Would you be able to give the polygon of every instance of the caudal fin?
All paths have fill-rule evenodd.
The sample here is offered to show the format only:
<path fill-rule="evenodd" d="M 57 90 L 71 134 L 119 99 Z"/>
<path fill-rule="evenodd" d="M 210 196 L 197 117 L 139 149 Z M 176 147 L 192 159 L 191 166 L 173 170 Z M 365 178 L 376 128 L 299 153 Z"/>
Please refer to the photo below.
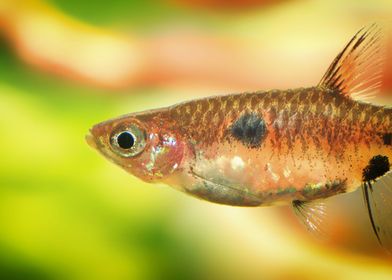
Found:
<path fill-rule="evenodd" d="M 338 91 L 343 95 L 359 101 L 368 101 L 376 95 L 382 82 L 385 62 L 385 36 L 382 28 L 375 24 L 363 29 L 359 30 L 355 35 L 338 55 L 334 60 L 321 80 L 319 86 L 325 88 Z"/>

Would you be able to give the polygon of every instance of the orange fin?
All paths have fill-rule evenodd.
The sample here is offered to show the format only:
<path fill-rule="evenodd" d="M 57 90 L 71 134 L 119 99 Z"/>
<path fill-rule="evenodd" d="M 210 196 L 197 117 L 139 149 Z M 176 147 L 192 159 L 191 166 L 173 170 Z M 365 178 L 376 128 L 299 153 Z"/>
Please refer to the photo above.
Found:
<path fill-rule="evenodd" d="M 386 58 L 384 29 L 373 23 L 371 26 L 361 29 L 338 55 L 334 60 L 321 80 L 319 86 L 325 88 L 338 91 L 343 95 L 359 101 L 367 101 L 375 97 L 382 83 L 383 73 Z"/>

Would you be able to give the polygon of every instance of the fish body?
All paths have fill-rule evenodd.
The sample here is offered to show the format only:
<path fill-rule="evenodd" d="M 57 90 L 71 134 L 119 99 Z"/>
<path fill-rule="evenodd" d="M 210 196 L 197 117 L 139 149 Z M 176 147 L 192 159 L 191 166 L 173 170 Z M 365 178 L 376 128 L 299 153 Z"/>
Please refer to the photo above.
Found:
<path fill-rule="evenodd" d="M 296 200 L 309 200 L 326 197 L 339 193 L 354 190 L 360 186 L 364 169 L 373 155 L 383 154 L 392 157 L 392 150 L 390 145 L 384 143 L 384 136 L 392 132 L 392 109 L 354 101 L 335 92 L 318 87 L 291 90 L 246 93 L 212 97 L 183 103 L 159 110 L 128 115 L 117 120 L 106 122 L 94 128 L 92 133 L 105 135 L 107 127 L 113 129 L 118 125 L 140 123 L 148 126 L 147 139 L 154 139 L 157 144 L 145 158 L 141 155 L 135 158 L 123 158 L 111 157 L 122 167 L 132 173 L 137 169 L 137 176 L 146 181 L 163 181 L 186 192 L 214 202 L 233 205 L 252 206 L 265 205 Z M 263 130 L 251 123 L 237 123 L 253 117 L 255 124 L 264 123 L 266 129 L 257 135 L 258 130 Z M 237 135 L 234 130 L 236 125 L 243 130 L 247 130 L 248 135 Z"/>
<path fill-rule="evenodd" d="M 313 229 L 316 225 L 312 220 L 320 208 L 309 203 L 338 194 L 353 191 L 388 174 L 390 167 L 389 160 L 392 156 L 392 109 L 363 102 L 365 98 L 370 96 L 379 85 L 381 64 L 379 43 L 380 39 L 379 30 L 373 26 L 357 33 L 331 65 L 319 84 L 315 87 L 284 90 L 276 90 L 218 96 L 189 101 L 165 108 L 126 115 L 94 126 L 87 138 L 88 143 L 96 148 L 106 157 L 132 174 L 147 182 L 162 182 L 191 195 L 217 203 L 239 206 L 261 206 L 277 204 L 291 204 Z M 373 228 L 379 238 L 374 220 L 372 221 Z M 375 215 L 374 210 L 369 213 L 371 218 Z"/>

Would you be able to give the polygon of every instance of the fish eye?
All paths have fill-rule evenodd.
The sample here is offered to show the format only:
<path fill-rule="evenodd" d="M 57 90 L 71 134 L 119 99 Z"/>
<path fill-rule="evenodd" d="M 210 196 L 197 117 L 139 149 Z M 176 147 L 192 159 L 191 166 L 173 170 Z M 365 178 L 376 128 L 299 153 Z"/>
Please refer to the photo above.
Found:
<path fill-rule="evenodd" d="M 123 131 L 125 132 L 121 132 L 117 137 L 117 144 L 120 148 L 124 149 L 128 149 L 132 148 L 135 142 L 135 138 L 133 134 L 128 131 Z"/>
<path fill-rule="evenodd" d="M 126 126 L 122 126 L 115 129 L 112 134 L 110 138 L 110 142 L 112 150 L 116 153 L 122 156 L 127 157 L 132 157 L 137 155 L 143 151 L 146 144 L 146 139 L 145 132 L 140 129 L 135 125 L 130 125 Z"/>

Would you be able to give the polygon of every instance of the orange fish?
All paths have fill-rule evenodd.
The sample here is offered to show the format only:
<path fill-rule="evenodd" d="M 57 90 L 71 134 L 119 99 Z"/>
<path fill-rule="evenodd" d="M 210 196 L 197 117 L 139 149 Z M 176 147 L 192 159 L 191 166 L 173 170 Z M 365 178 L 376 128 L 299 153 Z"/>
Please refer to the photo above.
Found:
<path fill-rule="evenodd" d="M 383 37 L 381 29 L 373 25 L 359 31 L 335 59 L 318 85 L 310 88 L 265 91 L 219 96 L 190 101 L 160 109 L 130 114 L 95 125 L 87 136 L 87 142 L 110 160 L 135 176 L 147 182 L 162 182 L 194 196 L 217 203 L 239 206 L 264 206 L 276 204 L 291 204 L 297 214 L 311 231 L 318 231 L 325 212 L 322 199 L 362 188 L 373 230 L 381 244 L 387 249 L 392 250 L 392 172 L 389 172 L 392 155 L 392 109 L 364 102 L 375 95 L 381 83 L 384 64 Z"/>

